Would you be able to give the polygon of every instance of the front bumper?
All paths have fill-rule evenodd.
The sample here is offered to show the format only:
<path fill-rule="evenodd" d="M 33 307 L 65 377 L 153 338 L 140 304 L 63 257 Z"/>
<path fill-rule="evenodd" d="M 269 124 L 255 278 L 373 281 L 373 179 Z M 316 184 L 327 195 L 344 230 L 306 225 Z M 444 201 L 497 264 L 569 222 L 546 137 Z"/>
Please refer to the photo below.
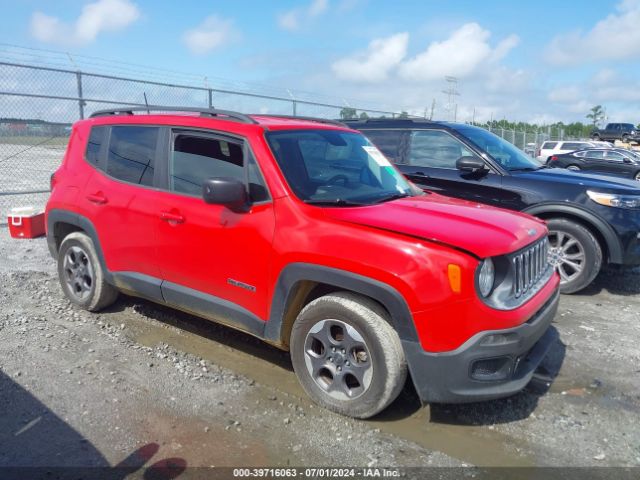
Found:
<path fill-rule="evenodd" d="M 552 297 L 526 323 L 514 328 L 481 332 L 471 338 L 456 350 L 450 352 L 432 353 L 424 351 L 419 343 L 408 341 L 402 341 L 405 354 L 415 387 L 422 401 L 433 403 L 462 403 L 493 399 L 509 396 L 522 390 L 530 381 L 536 369 L 558 337 L 557 330 L 549 325 L 557 312 L 560 293 L 556 290 Z"/>

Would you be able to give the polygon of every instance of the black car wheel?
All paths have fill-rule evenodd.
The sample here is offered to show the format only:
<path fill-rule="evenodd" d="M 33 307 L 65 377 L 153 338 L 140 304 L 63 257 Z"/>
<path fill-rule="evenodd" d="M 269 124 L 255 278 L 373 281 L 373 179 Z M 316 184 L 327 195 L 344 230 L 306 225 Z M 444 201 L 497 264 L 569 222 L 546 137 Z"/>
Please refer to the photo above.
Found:
<path fill-rule="evenodd" d="M 623 134 L 621 139 L 623 143 L 628 143 L 629 139 L 629 136 L 627 134 Z"/>
<path fill-rule="evenodd" d="M 561 293 L 574 293 L 588 286 L 595 278 L 599 272 L 602 264 L 602 250 L 596 238 L 587 228 L 573 221 L 561 218 L 555 218 L 548 221 L 549 237 L 549 261 L 557 270 L 561 278 L 560 289 Z"/>
<path fill-rule="evenodd" d="M 566 167 L 569 170 L 575 171 L 579 171 L 582 169 L 579 166 L 575 165 L 570 165 Z"/>
<path fill-rule="evenodd" d="M 639 171 L 635 174 L 634 178 L 636 181 L 640 181 L 640 171 Z"/>

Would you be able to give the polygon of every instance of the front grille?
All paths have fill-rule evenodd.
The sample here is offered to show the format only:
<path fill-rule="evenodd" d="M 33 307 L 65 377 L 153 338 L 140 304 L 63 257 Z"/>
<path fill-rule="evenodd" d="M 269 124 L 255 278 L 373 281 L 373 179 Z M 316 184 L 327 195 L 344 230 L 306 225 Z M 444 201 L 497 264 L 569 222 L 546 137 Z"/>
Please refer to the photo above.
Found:
<path fill-rule="evenodd" d="M 549 269 L 548 256 L 549 244 L 547 236 L 535 244 L 523 251 L 512 257 L 512 263 L 514 275 L 513 289 L 514 296 L 517 298 L 527 293 Z"/>

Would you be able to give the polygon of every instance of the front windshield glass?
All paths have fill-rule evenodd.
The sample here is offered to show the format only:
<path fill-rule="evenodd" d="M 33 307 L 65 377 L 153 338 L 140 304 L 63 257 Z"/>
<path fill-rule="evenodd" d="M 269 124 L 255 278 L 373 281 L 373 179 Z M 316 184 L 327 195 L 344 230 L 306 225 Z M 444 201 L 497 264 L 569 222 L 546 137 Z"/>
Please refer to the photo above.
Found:
<path fill-rule="evenodd" d="M 410 185 L 380 151 L 361 134 L 335 130 L 290 130 L 267 132 L 266 138 L 277 161 L 291 189 L 302 200 L 309 204 L 345 206 L 373 204 L 406 196 L 414 195 Z"/>
<path fill-rule="evenodd" d="M 490 132 L 480 128 L 468 126 L 454 126 L 453 128 L 466 137 L 481 150 L 487 153 L 499 163 L 505 170 L 512 171 L 519 171 L 536 170 L 541 168 L 540 164 L 534 160 L 512 144 Z"/>

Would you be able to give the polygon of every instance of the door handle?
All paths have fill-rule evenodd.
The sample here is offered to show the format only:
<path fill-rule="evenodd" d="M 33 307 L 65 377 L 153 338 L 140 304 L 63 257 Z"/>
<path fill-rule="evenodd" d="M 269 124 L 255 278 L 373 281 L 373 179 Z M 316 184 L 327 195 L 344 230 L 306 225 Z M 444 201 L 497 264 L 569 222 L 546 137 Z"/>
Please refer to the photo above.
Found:
<path fill-rule="evenodd" d="M 106 204 L 108 200 L 101 191 L 97 193 L 93 194 L 89 194 L 86 196 L 87 200 L 88 200 L 93 203 L 99 205 Z"/>
<path fill-rule="evenodd" d="M 167 211 L 163 211 L 165 212 L 161 212 L 160 218 L 165 221 L 175 223 L 183 223 L 184 221 L 184 217 L 178 213 L 169 212 Z"/>
<path fill-rule="evenodd" d="M 413 172 L 409 175 L 417 176 L 425 178 L 430 178 L 430 176 L 421 171 L 415 171 L 417 172 Z"/>

